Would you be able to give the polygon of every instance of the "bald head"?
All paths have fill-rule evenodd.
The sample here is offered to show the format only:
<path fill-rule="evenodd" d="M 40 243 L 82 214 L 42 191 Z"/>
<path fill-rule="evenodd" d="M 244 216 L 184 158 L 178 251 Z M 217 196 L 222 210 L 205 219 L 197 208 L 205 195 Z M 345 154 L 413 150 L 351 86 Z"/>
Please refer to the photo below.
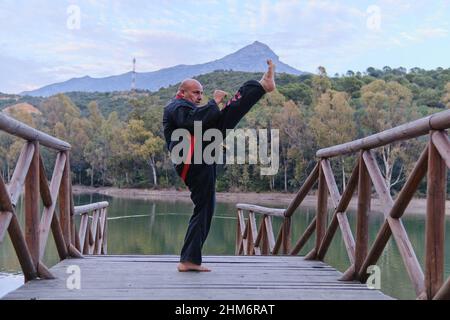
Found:
<path fill-rule="evenodd" d="M 186 100 L 198 105 L 200 104 L 203 97 L 203 88 L 200 82 L 194 79 L 186 79 L 181 82 L 181 83 L 178 89 L 177 95 L 181 97 Z"/>

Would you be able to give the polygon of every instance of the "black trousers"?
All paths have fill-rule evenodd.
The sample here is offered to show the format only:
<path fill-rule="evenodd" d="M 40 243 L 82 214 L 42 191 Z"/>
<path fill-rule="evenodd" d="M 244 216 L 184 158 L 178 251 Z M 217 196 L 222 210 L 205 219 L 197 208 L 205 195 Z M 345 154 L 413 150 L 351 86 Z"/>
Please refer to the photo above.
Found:
<path fill-rule="evenodd" d="M 180 261 L 184 262 L 188 261 L 200 265 L 202 262 L 202 256 L 201 251 L 210 229 L 211 222 L 215 208 L 215 202 L 216 164 L 203 164 L 191 164 L 188 171 L 185 182 L 191 193 L 191 199 L 194 205 L 193 214 L 190 219 L 181 253 Z M 265 91 L 258 81 L 252 80 L 245 83 L 238 91 L 233 98 L 229 100 L 225 107 L 221 110 L 221 117 L 217 123 L 216 128 L 222 131 L 224 139 L 227 128 L 232 130 L 251 108 L 265 93 Z"/>

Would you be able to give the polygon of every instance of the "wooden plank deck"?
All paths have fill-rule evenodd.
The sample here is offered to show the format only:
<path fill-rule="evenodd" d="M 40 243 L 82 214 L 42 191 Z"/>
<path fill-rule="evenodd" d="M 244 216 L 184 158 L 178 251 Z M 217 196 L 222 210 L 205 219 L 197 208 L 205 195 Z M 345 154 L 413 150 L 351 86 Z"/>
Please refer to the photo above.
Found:
<path fill-rule="evenodd" d="M 204 263 L 214 271 L 206 273 L 179 273 L 176 268 L 179 257 L 172 255 L 150 256 L 139 256 L 135 255 L 119 256 L 87 256 L 82 259 L 67 259 L 52 267 L 51 272 L 58 278 L 53 280 L 37 280 L 31 281 L 5 296 L 4 299 L 80 299 L 91 300 L 106 299 L 191 300 L 325 300 L 368 300 L 393 299 L 377 290 L 369 290 L 366 285 L 355 282 L 345 282 L 337 281 L 342 274 L 324 263 L 315 261 L 305 261 L 303 257 L 283 256 L 204 256 Z M 66 272 L 69 265 L 78 265 L 81 271 L 81 289 L 68 290 L 66 284 L 67 278 L 71 275 Z"/>

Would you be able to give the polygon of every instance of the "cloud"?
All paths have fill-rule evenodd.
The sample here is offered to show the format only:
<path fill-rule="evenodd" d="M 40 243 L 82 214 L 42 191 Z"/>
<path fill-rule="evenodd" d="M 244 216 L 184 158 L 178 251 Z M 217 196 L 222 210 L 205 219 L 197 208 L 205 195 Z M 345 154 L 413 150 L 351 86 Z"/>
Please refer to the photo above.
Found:
<path fill-rule="evenodd" d="M 444 37 L 448 36 L 449 32 L 449 30 L 444 28 L 436 27 L 423 27 L 418 29 L 417 28 L 416 34 L 422 38 L 433 38 Z"/>
<path fill-rule="evenodd" d="M 61 54 L 73 52 L 77 52 L 82 51 L 88 49 L 100 49 L 98 45 L 98 44 L 88 41 L 90 42 L 77 42 L 72 41 L 65 43 L 52 47 L 52 50 L 56 53 Z"/>
<path fill-rule="evenodd" d="M 434 38 L 446 38 L 449 34 L 449 30 L 445 28 L 439 27 L 426 26 L 424 27 L 420 27 L 412 31 L 406 31 L 400 32 L 398 36 L 394 36 L 390 37 L 391 43 L 398 46 L 406 46 L 412 43 L 421 43 Z"/>
<path fill-rule="evenodd" d="M 162 31 L 143 29 L 126 29 L 121 32 L 121 37 L 133 44 L 134 51 L 143 54 L 145 51 L 146 55 L 141 57 L 153 61 L 152 65 L 156 68 L 160 68 L 167 67 L 179 64 L 194 64 L 207 62 L 211 59 L 217 59 L 217 52 L 214 48 L 214 43 L 212 40 L 199 38 L 189 34 L 169 31 Z"/>

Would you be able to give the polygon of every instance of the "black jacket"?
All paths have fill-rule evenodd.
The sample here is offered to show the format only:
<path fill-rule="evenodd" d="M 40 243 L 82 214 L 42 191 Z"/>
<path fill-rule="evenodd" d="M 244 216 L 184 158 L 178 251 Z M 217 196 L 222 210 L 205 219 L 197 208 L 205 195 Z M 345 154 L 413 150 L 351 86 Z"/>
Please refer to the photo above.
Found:
<path fill-rule="evenodd" d="M 174 145 L 178 143 L 177 141 L 171 141 L 171 136 L 174 130 L 180 128 L 187 129 L 193 136 L 194 132 L 194 121 L 202 121 L 202 127 L 203 131 L 216 126 L 221 116 L 221 112 L 216 102 L 212 99 L 204 106 L 199 107 L 189 101 L 182 99 L 176 99 L 174 98 L 168 103 L 164 109 L 163 122 L 164 134 L 168 151 L 171 151 Z"/>

